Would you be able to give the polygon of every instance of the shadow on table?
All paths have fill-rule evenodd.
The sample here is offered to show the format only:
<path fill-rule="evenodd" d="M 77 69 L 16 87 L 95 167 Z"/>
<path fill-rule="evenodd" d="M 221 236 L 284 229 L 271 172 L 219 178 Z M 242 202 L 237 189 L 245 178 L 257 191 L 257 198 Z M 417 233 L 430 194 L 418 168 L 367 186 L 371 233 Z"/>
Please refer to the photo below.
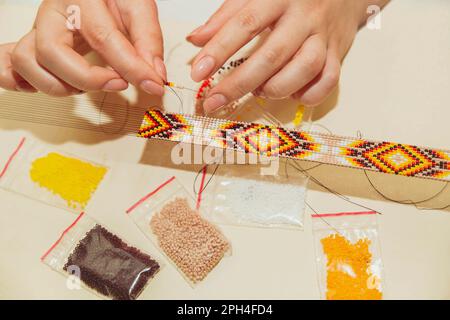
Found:
<path fill-rule="evenodd" d="M 447 183 L 433 180 L 392 175 L 373 172 L 367 172 L 367 177 L 363 170 L 327 165 L 318 165 L 314 163 L 303 161 L 296 161 L 302 169 L 306 169 L 308 174 L 315 178 L 309 180 L 308 189 L 330 193 L 330 197 L 334 197 L 328 189 L 345 196 L 352 197 L 352 201 L 368 207 L 363 199 L 389 201 L 394 200 L 406 203 L 415 202 L 418 208 L 424 208 L 450 211 L 449 203 L 450 195 L 450 187 Z M 174 164 L 170 159 L 174 143 L 165 141 L 149 140 L 140 159 L 141 164 L 196 173 L 200 171 L 203 165 Z M 221 165 L 216 173 L 217 177 L 231 172 L 234 165 Z M 287 172 L 291 180 L 304 176 L 290 165 Z M 320 203 L 310 203 L 318 213 L 327 208 L 320 208 Z M 210 165 L 208 172 L 212 173 L 216 165 Z M 383 207 L 371 208 L 382 213 Z M 366 210 L 355 205 L 355 210 Z M 343 206 L 348 207 L 343 198 Z M 427 210 L 420 211 L 425 214 Z M 320 185 L 324 185 L 327 189 Z"/>
<path fill-rule="evenodd" d="M 27 95 L 11 92 L 1 92 L 0 97 L 0 118 L 16 121 L 0 121 L 0 128 L 6 130 L 16 130 L 20 129 L 28 131 L 35 136 L 49 143 L 56 144 L 72 141 L 91 145 L 120 138 L 126 135 L 135 135 L 141 123 L 144 113 L 150 105 L 159 105 L 160 101 L 140 92 L 135 102 L 129 105 L 127 101 L 121 94 L 112 94 L 96 93 L 88 94 L 81 98 L 82 104 L 73 97 L 63 98 L 53 98 L 39 94 Z M 441 182 L 430 180 L 404 177 L 368 172 L 369 177 L 374 185 L 381 193 L 390 198 L 402 201 L 424 202 L 416 204 L 420 207 L 439 208 L 448 206 L 449 192 L 448 187 L 434 199 L 425 201 L 440 191 L 446 185 Z M 329 188 L 347 196 L 369 199 L 383 199 L 370 183 L 362 170 L 323 165 L 308 172 Z M 140 163 L 158 167 L 189 171 L 197 173 L 203 165 L 178 165 L 171 163 L 171 154 L 174 143 L 162 141 L 148 141 L 141 156 Z M 314 118 L 317 119 L 334 108 L 338 97 L 338 91 L 322 106 L 318 107 Z M 326 191 L 311 180 L 309 186 L 312 190 Z M 81 131 L 61 130 L 61 128 L 83 129 L 86 134 L 80 134 Z M 313 164 L 300 162 L 307 168 Z M 218 174 L 227 169 L 223 165 Z M 450 207 L 444 209 L 450 212 Z"/>
<path fill-rule="evenodd" d="M 90 93 L 77 97 L 54 98 L 41 94 L 26 94 L 14 92 L 0 92 L 0 119 L 11 120 L 14 121 L 0 121 L 0 128 L 4 130 L 25 130 L 43 141 L 54 144 L 61 144 L 68 141 L 73 141 L 89 145 L 117 139 L 126 135 L 135 135 L 140 126 L 143 116 L 149 105 L 160 105 L 161 101 L 142 92 L 139 92 L 135 101 L 131 103 L 119 93 L 104 93 L 100 92 Z M 67 129 L 82 129 L 87 134 L 82 134 L 78 131 L 62 130 Z"/>
<path fill-rule="evenodd" d="M 365 206 L 364 199 L 379 200 L 390 202 L 400 202 L 406 205 L 415 205 L 419 209 L 425 209 L 417 212 L 426 214 L 430 209 L 450 211 L 450 187 L 447 182 L 443 182 L 429 179 L 415 178 L 380 173 L 356 169 L 326 165 L 322 165 L 308 172 L 314 179 L 310 179 L 308 187 L 313 190 L 329 192 L 319 184 L 324 184 L 327 188 L 346 196 L 360 198 L 351 200 Z M 315 165 L 309 163 L 299 162 L 303 168 L 315 167 Z M 383 207 L 371 208 L 383 213 Z M 321 211 L 320 204 L 316 204 L 316 210 Z M 315 179 L 318 183 L 314 182 Z"/>

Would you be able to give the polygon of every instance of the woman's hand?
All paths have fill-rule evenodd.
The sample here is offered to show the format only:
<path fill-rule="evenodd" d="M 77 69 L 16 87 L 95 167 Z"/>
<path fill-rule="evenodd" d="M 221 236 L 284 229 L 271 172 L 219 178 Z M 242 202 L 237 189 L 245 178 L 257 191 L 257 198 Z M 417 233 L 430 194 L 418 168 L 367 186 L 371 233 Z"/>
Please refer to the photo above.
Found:
<path fill-rule="evenodd" d="M 33 87 L 25 80 L 13 70 L 11 60 L 11 56 L 14 49 L 16 45 L 15 43 L 7 43 L 9 44 L 0 45 L 0 88 L 13 91 L 31 92 L 36 92 L 36 89 Z"/>
<path fill-rule="evenodd" d="M 87 91 L 120 91 L 126 89 L 130 83 L 153 95 L 163 95 L 163 84 L 166 74 L 163 58 L 163 43 L 155 0 L 45 0 L 41 5 L 33 29 L 17 43 L 0 46 L 0 86 L 10 90 L 29 91 L 37 90 L 53 96 L 64 96 Z M 96 51 L 111 68 L 91 65 L 83 56 L 92 50 Z M 79 29 L 71 30 L 68 26 L 68 18 L 74 19 L 74 27 L 79 22 Z M 72 12 L 68 9 L 75 7 L 80 9 Z"/>
<path fill-rule="evenodd" d="M 205 110 L 209 112 L 229 103 L 251 92 L 263 96 L 276 99 L 292 96 L 300 99 L 306 105 L 318 105 L 331 93 L 338 83 L 340 75 L 341 62 L 351 45 L 358 28 L 367 18 L 368 0 L 227 0 L 206 24 L 193 31 L 187 39 L 194 44 L 203 48 L 194 60 L 192 71 L 192 79 L 199 82 L 211 76 L 235 53 L 261 32 L 270 27 L 271 31 L 265 42 L 250 58 L 209 92 L 204 104 Z M 389 0 L 372 0 L 370 4 L 384 5 Z"/>

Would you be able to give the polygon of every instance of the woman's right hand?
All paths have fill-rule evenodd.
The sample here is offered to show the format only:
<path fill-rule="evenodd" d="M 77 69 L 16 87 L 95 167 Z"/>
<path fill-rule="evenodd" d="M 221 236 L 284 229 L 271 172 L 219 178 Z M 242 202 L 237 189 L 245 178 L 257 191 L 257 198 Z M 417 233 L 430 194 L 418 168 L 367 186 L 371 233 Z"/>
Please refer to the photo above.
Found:
<path fill-rule="evenodd" d="M 38 91 L 54 96 L 65 96 L 90 91 L 121 91 L 126 89 L 130 83 L 153 95 L 162 96 L 164 92 L 163 85 L 166 78 L 166 71 L 163 59 L 163 40 L 158 18 L 157 7 L 154 0 L 45 0 L 41 4 L 32 30 L 17 43 L 12 43 L 0 46 L 0 87 L 10 90 L 31 92 Z M 98 53 L 111 68 L 91 65 L 83 56 L 92 50 Z M 69 21 L 80 28 L 69 28 Z"/>

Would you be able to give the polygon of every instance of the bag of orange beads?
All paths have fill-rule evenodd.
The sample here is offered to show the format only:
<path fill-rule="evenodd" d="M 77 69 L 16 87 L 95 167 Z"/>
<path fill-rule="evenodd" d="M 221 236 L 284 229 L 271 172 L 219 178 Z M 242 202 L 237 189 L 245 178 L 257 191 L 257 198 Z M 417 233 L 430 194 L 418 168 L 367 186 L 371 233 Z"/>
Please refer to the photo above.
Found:
<path fill-rule="evenodd" d="M 379 300 L 383 298 L 383 268 L 378 238 L 377 213 L 370 210 L 370 212 L 354 212 L 331 214 L 316 214 L 312 216 L 314 239 L 321 295 L 324 299 L 331 300 Z"/>

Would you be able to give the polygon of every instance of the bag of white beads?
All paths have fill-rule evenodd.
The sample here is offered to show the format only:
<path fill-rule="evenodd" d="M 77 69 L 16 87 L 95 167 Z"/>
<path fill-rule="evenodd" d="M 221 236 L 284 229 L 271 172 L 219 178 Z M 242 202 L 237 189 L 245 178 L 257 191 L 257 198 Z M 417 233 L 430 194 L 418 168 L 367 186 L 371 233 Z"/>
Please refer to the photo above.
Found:
<path fill-rule="evenodd" d="M 9 155 L 8 160 L 0 171 L 0 188 L 13 192 L 38 201 L 76 213 L 84 210 L 90 202 L 96 191 L 104 181 L 109 170 L 106 166 L 82 159 L 64 152 L 56 151 L 44 144 L 34 139 L 28 137 L 24 137 L 17 141 L 16 148 L 6 151 Z"/>
<path fill-rule="evenodd" d="M 128 209 L 127 213 L 140 229 L 162 252 L 173 264 L 183 276 L 192 286 L 204 280 L 208 275 L 219 263 L 224 257 L 231 254 L 231 246 L 229 242 L 217 227 L 203 218 L 196 208 L 195 201 L 187 191 L 176 179 L 172 177 Z"/>
<path fill-rule="evenodd" d="M 221 166 L 205 193 L 204 197 L 207 204 L 205 214 L 208 219 L 216 223 L 243 226 L 274 228 L 295 228 L 302 229 L 304 217 L 306 192 L 308 179 L 302 175 L 288 176 L 279 173 L 267 175 L 262 174 L 260 165 L 233 165 L 231 166 Z"/>

